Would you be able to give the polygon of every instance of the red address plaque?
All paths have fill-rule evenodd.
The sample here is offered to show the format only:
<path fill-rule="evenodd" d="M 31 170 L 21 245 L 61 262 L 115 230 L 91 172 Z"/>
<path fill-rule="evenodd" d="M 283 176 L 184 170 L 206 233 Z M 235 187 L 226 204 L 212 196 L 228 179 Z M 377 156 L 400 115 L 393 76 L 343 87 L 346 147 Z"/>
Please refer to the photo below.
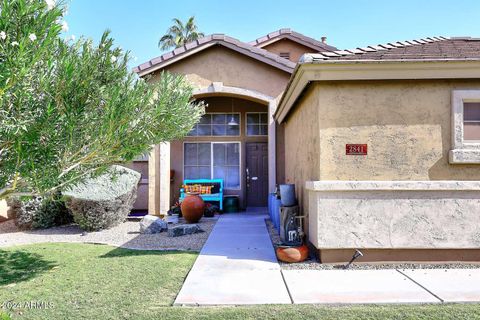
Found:
<path fill-rule="evenodd" d="M 367 151 L 368 149 L 367 144 L 346 144 L 346 155 L 367 155 Z"/>

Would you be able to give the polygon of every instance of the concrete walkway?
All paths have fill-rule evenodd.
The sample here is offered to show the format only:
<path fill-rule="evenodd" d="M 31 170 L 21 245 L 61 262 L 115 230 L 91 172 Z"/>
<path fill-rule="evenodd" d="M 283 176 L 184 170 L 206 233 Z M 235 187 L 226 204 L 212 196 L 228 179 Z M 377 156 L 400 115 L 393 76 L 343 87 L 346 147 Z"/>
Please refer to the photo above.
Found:
<path fill-rule="evenodd" d="M 266 226 L 265 221 L 267 214 L 265 210 L 256 210 L 245 214 L 226 214 L 221 216 L 200 253 L 181 290 L 175 301 L 176 305 L 272 304 L 290 304 L 291 300 L 284 282 Z"/>
<path fill-rule="evenodd" d="M 263 210 L 252 213 L 223 215 L 218 221 L 189 274 L 176 300 L 174 305 L 232 305 L 255 304 L 304 304 L 308 303 L 323 304 L 333 303 L 337 304 L 368 303 L 432 303 L 455 302 L 480 302 L 480 269 L 388 270 L 281 270 L 276 258 L 264 220 L 266 216 Z"/>

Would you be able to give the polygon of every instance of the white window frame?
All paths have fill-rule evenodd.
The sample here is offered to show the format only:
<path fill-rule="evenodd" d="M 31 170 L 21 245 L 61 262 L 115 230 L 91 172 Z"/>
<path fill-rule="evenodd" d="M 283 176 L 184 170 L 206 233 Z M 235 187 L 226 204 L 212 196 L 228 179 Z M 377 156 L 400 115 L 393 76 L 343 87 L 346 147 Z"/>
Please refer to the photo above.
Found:
<path fill-rule="evenodd" d="M 480 103 L 480 90 L 452 90 L 452 99 L 451 103 L 452 107 L 452 123 L 451 121 L 452 148 L 449 152 L 449 162 L 452 164 L 480 164 L 480 141 L 472 141 L 464 139 L 464 103 L 474 102 L 475 103 Z"/>
<path fill-rule="evenodd" d="M 212 137 L 216 138 L 231 137 L 240 137 L 242 134 L 241 130 L 242 126 L 242 120 L 241 113 L 237 112 L 206 112 L 205 115 L 222 114 L 228 115 L 227 116 L 228 120 L 230 120 L 229 116 L 234 115 L 238 115 L 239 121 L 239 134 L 237 135 L 198 135 L 192 136 L 187 134 L 186 138 L 191 138 Z M 199 125 L 201 123 L 196 123 L 195 126 Z M 212 122 L 209 126 L 213 126 Z M 212 131 L 213 133 L 213 129 L 212 127 Z"/>
<path fill-rule="evenodd" d="M 198 144 L 201 143 L 208 143 L 211 145 L 210 156 L 210 179 L 212 179 L 214 170 L 213 159 L 213 144 L 237 144 L 239 149 L 239 188 L 228 188 L 224 180 L 224 190 L 242 190 L 242 146 L 241 141 L 183 141 L 183 162 L 182 166 L 183 170 L 183 175 L 185 175 L 185 144 L 189 144 L 194 143 Z"/>
<path fill-rule="evenodd" d="M 248 137 L 268 137 L 269 135 L 269 115 L 268 111 L 264 112 L 246 112 L 245 115 L 245 136 Z M 267 127 L 267 133 L 264 135 L 249 135 L 248 132 L 248 115 L 250 114 L 266 114 L 267 116 L 267 121 L 268 122 L 264 123 L 255 124 L 259 126 L 264 125 L 268 126 Z"/>

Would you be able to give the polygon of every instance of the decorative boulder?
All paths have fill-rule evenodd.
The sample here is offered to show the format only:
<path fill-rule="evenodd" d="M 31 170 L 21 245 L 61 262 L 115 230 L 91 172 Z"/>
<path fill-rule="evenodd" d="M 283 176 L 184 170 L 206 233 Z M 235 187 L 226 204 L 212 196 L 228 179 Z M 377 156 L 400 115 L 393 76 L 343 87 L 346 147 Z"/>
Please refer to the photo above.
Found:
<path fill-rule="evenodd" d="M 137 186 L 141 176 L 139 172 L 120 166 L 112 166 L 107 172 L 101 175 L 90 179 L 63 192 L 66 197 L 66 204 L 73 214 L 74 220 L 83 229 L 89 231 L 96 231 L 113 227 L 125 221 L 133 207 L 137 194 Z"/>
<path fill-rule="evenodd" d="M 168 236 L 171 237 L 176 237 L 191 234 L 202 232 L 204 232 L 198 225 L 194 224 L 188 224 L 184 225 L 180 225 L 172 227 L 168 229 Z"/>
<path fill-rule="evenodd" d="M 159 233 L 163 231 L 168 229 L 167 222 L 162 219 L 159 217 L 151 215 L 146 215 L 140 222 L 140 233 L 145 234 L 152 234 Z"/>

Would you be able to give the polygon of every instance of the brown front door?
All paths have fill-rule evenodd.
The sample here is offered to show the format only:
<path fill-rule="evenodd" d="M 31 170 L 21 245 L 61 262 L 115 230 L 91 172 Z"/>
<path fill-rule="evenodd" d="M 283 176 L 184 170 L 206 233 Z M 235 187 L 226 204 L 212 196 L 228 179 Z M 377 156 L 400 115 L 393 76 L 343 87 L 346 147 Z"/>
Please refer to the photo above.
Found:
<path fill-rule="evenodd" d="M 267 206 L 268 198 L 268 143 L 246 143 L 246 163 L 247 207 L 263 207 Z"/>

